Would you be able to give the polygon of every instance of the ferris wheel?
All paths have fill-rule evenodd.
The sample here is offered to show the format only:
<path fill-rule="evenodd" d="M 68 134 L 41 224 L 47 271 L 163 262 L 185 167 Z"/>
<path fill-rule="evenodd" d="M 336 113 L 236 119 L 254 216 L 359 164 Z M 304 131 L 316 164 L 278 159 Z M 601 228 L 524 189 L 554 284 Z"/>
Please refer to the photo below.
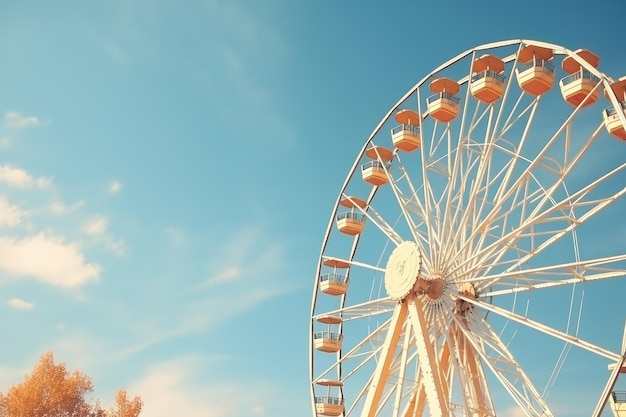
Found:
<path fill-rule="evenodd" d="M 594 291 L 610 295 L 626 291 L 626 245 L 622 198 L 626 191 L 626 78 L 615 79 L 599 71 L 600 58 L 591 51 L 525 39 L 485 44 L 454 57 L 425 76 L 390 109 L 361 148 L 339 191 L 321 247 L 311 306 L 309 365 L 313 416 L 488 416 L 505 415 L 554 416 L 550 400 L 571 365 L 568 357 L 594 358 L 605 366 L 622 362 L 620 328 L 611 330 L 617 343 L 607 347 L 597 317 L 616 314 L 623 325 L 626 305 L 594 300 Z"/>

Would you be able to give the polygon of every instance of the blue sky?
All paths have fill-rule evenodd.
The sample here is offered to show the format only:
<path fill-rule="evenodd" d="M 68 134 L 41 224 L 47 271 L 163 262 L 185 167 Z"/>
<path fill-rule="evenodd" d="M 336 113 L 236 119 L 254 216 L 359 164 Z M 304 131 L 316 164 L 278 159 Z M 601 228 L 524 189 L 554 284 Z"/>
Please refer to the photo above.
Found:
<path fill-rule="evenodd" d="M 601 56 L 601 70 L 616 78 L 626 74 L 626 58 L 621 47 L 626 6 L 621 0 L 573 1 L 563 8 L 553 2 L 527 0 L 522 6 L 511 3 L 328 1 L 302 2 L 282 0 L 136 1 L 54 2 L 1 0 L 0 6 L 0 333 L 4 335 L 0 350 L 0 391 L 23 378 L 45 351 L 54 351 L 56 358 L 93 376 L 96 396 L 108 404 L 119 386 L 143 397 L 147 417 L 176 415 L 222 417 L 309 415 L 308 344 L 311 293 L 320 246 L 336 195 L 363 142 L 393 104 L 414 84 L 441 63 L 478 44 L 516 38 L 537 39 L 571 48 L 589 48 Z"/>

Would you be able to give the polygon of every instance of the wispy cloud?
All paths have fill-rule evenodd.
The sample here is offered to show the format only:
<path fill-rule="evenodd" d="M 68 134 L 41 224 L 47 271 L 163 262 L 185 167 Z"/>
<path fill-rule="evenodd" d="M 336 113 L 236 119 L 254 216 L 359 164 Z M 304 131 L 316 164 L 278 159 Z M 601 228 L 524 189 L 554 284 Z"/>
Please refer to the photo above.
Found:
<path fill-rule="evenodd" d="M 165 312 L 160 306 L 156 312 L 145 312 L 145 317 L 136 319 L 134 332 L 140 340 L 119 354 L 123 357 L 131 356 L 154 345 L 164 341 L 207 331 L 218 324 L 222 325 L 230 319 L 253 309 L 262 303 L 295 289 L 294 281 L 288 279 L 286 272 L 288 268 L 288 260 L 285 242 L 266 235 L 262 227 L 252 226 L 241 229 L 227 241 L 216 245 L 208 262 L 210 270 L 209 277 L 202 284 L 189 287 L 186 291 L 194 294 L 193 301 L 185 303 L 184 307 L 172 312 Z M 164 295 L 171 301 L 172 293 Z M 161 305 L 156 300 L 155 305 Z M 158 319 L 160 325 L 155 324 Z"/>
<path fill-rule="evenodd" d="M 187 240 L 187 234 L 185 230 L 179 227 L 167 227 L 164 231 L 168 241 L 172 246 L 179 247 L 183 245 Z"/>
<path fill-rule="evenodd" d="M 242 229 L 221 245 L 209 261 L 210 274 L 206 284 L 211 285 L 234 281 L 238 279 L 253 280 L 255 276 L 280 270 L 282 265 L 284 248 L 283 242 L 273 241 L 265 235 L 261 226 L 251 226 Z"/>
<path fill-rule="evenodd" d="M 231 266 L 217 272 L 213 275 L 207 283 L 208 285 L 212 285 L 229 282 L 233 281 L 240 277 L 242 272 L 238 266 Z"/>
<path fill-rule="evenodd" d="M 254 406 L 251 411 L 253 415 L 265 415 L 266 413 L 266 411 L 265 407 L 261 406 Z"/>
<path fill-rule="evenodd" d="M 140 395 L 145 404 L 143 413 L 152 417 L 171 417 L 171 410 L 175 410 L 178 415 L 213 417 L 242 417 L 251 415 L 263 415 L 267 407 L 266 401 L 278 395 L 275 389 L 265 381 L 254 381 L 247 378 L 241 381 L 236 381 L 223 380 L 207 383 L 205 375 L 210 374 L 211 361 L 200 357 L 183 357 L 153 365 L 142 378 L 130 386 L 129 393 Z"/>
<path fill-rule="evenodd" d="M 76 210 L 77 210 L 83 206 L 85 202 L 82 200 L 75 203 L 69 206 L 59 200 L 54 200 L 49 206 L 50 211 L 55 214 L 59 215 L 63 215 L 68 214 Z"/>
<path fill-rule="evenodd" d="M 220 244 L 209 260 L 210 274 L 203 287 L 206 292 L 206 298 L 189 310 L 186 315 L 186 320 L 178 326 L 178 332 L 185 333 L 203 331 L 218 323 L 222 323 L 229 318 L 237 316 L 270 299 L 295 289 L 293 282 L 287 278 L 288 260 L 286 252 L 286 243 L 267 235 L 262 227 L 256 225 L 243 228 L 229 240 Z"/>
<path fill-rule="evenodd" d="M 5 113 L 5 124 L 7 128 L 13 129 L 24 128 L 24 127 L 41 125 L 43 123 L 40 119 L 35 116 L 27 116 L 23 115 L 16 111 L 9 111 Z"/>
<path fill-rule="evenodd" d="M 208 78 L 212 80 L 220 79 L 217 89 L 228 86 L 228 99 L 221 100 L 219 110 L 225 119 L 236 121 L 241 108 L 247 108 L 252 118 L 251 122 L 261 130 L 267 129 L 273 131 L 271 145 L 280 144 L 281 150 L 296 142 L 293 128 L 281 110 L 282 106 L 276 98 L 275 89 L 289 52 L 285 39 L 271 22 L 261 14 L 252 12 L 250 8 L 243 7 L 235 2 L 211 2 L 207 5 L 208 11 L 207 20 L 216 34 L 222 32 L 228 32 L 230 36 L 212 36 L 205 40 L 215 63 Z"/>
<path fill-rule="evenodd" d="M 49 348 L 55 353 L 55 360 L 71 364 L 71 367 L 80 369 L 84 371 L 99 365 L 106 365 L 110 364 L 109 347 L 109 340 L 83 331 L 68 330 L 64 324 L 57 324 L 57 329 L 60 330 L 60 337 L 49 344 Z"/>
<path fill-rule="evenodd" d="M 107 218 L 103 216 L 99 216 L 94 218 L 87 222 L 83 225 L 82 230 L 90 236 L 99 237 L 103 236 L 107 231 Z"/>
<path fill-rule="evenodd" d="M 0 225 L 12 227 L 18 225 L 26 214 L 18 207 L 10 204 L 4 196 L 0 196 Z"/>
<path fill-rule="evenodd" d="M 34 308 L 34 304 L 32 303 L 19 298 L 12 298 L 6 303 L 12 308 L 18 310 L 30 310 Z"/>
<path fill-rule="evenodd" d="M 17 277 L 33 278 L 44 283 L 65 288 L 72 288 L 79 287 L 90 281 L 97 280 L 101 269 L 99 265 L 88 263 L 77 244 L 65 242 L 61 237 L 52 236 L 44 233 L 22 239 L 0 238 L 0 268 Z"/>
<path fill-rule="evenodd" d="M 32 370 L 31 364 L 19 366 L 15 366 L 15 364 L 11 364 L 11 366 L 5 366 L 4 364 L 0 366 L 0 386 L 4 387 L 8 387 L 19 382 L 23 379 L 24 375 Z"/>
<path fill-rule="evenodd" d="M 118 43 L 111 41 L 105 41 L 104 44 L 104 49 L 109 56 L 115 61 L 119 63 L 127 63 L 127 56 L 122 47 Z"/>
<path fill-rule="evenodd" d="M 126 250 L 126 246 L 123 240 L 114 238 L 108 231 L 108 219 L 103 216 L 99 216 L 93 218 L 84 224 L 82 227 L 83 232 L 89 235 L 96 241 L 104 245 L 105 249 L 119 256 L 125 255 Z"/>
<path fill-rule="evenodd" d="M 0 166 L 0 180 L 8 184 L 13 187 L 20 188 L 34 188 L 32 187 L 44 188 L 49 187 L 52 183 L 52 179 L 45 177 L 34 177 L 26 171 L 22 169 L 13 167 L 8 165 Z"/>
<path fill-rule="evenodd" d="M 122 188 L 122 184 L 118 181 L 112 181 L 109 185 L 108 190 L 109 194 L 114 195 L 120 192 Z"/>

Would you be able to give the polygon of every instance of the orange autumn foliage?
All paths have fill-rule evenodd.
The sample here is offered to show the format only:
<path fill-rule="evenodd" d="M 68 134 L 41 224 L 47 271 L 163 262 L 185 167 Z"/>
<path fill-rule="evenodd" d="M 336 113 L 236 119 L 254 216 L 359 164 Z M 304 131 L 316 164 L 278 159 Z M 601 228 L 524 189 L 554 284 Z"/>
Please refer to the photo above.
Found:
<path fill-rule="evenodd" d="M 131 400 L 127 397 L 127 393 L 125 389 L 120 389 L 116 395 L 116 405 L 107 413 L 107 417 L 138 417 L 142 409 L 143 404 L 140 397 L 135 397 Z"/>
<path fill-rule="evenodd" d="M 10 387 L 6 394 L 0 393 L 0 417 L 138 417 L 143 404 L 139 396 L 129 400 L 125 389 L 120 390 L 116 396 L 116 404 L 107 412 L 101 409 L 99 401 L 93 405 L 88 402 L 85 396 L 93 391 L 93 385 L 90 377 L 79 371 L 68 371 L 64 363 L 54 364 L 53 353 L 46 353 L 41 358 L 32 373 L 26 376 L 23 382 Z"/>

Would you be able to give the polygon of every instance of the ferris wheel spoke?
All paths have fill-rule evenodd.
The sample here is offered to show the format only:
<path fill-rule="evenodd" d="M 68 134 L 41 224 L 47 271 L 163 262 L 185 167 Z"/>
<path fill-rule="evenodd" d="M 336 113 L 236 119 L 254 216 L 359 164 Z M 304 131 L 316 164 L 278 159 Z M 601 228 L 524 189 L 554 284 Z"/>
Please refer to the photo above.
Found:
<path fill-rule="evenodd" d="M 349 361 L 353 361 L 360 359 L 357 363 L 353 365 L 349 372 L 343 376 L 344 380 L 348 380 L 360 371 L 364 366 L 372 361 L 381 351 L 384 345 L 378 342 L 380 338 L 385 336 L 389 329 L 391 319 L 389 319 L 373 331 L 371 331 L 369 335 L 354 346 L 339 359 L 337 363 L 332 366 L 329 370 L 334 368 L 337 365 Z M 369 349 L 365 349 L 367 346 L 374 347 Z"/>
<path fill-rule="evenodd" d="M 508 154 L 511 159 L 511 163 L 509 164 L 504 178 L 500 183 L 494 197 L 495 202 L 501 201 L 505 192 L 509 189 L 509 185 L 519 162 L 524 159 L 522 155 L 522 151 L 525 145 L 539 105 L 539 97 L 537 97 L 527 109 L 530 109 L 530 113 L 524 127 L 518 143 L 517 145 L 513 145 L 512 151 L 508 151 L 506 148 L 502 147 L 500 149 L 504 154 Z M 512 124 L 503 130 L 502 134 L 504 134 L 514 124 Z M 526 112 L 524 111 L 522 115 Z"/>
<path fill-rule="evenodd" d="M 476 355 L 475 350 L 470 344 L 456 322 L 452 321 L 448 338 L 447 346 L 451 346 L 451 350 L 455 352 L 455 366 L 456 364 L 455 376 L 458 380 L 460 385 L 460 391 L 465 393 L 464 398 L 465 402 L 461 406 L 465 408 L 468 415 L 495 415 L 489 389 L 486 383 L 486 379 L 483 368 L 480 362 L 480 356 Z"/>
<path fill-rule="evenodd" d="M 426 210 L 418 196 L 418 192 L 405 167 L 399 155 L 396 155 L 397 164 L 401 174 L 398 178 L 390 177 L 392 186 L 397 190 L 398 202 L 404 207 L 403 212 L 407 219 L 416 242 L 420 242 L 424 244 L 428 244 L 428 238 L 422 231 L 422 225 L 426 225 L 427 217 Z M 408 187 L 409 197 L 403 195 L 399 187 L 401 183 L 406 183 Z M 413 220 L 412 213 L 417 216 L 418 221 Z"/>
<path fill-rule="evenodd" d="M 545 206 L 548 201 L 553 201 L 555 192 L 564 185 L 565 178 L 567 178 L 573 169 L 580 161 L 583 155 L 585 154 L 596 139 L 604 126 L 600 125 L 590 137 L 579 151 L 566 165 L 562 167 L 562 171 L 558 173 L 559 175 L 556 181 L 548 188 L 546 188 L 539 202 L 535 206 L 533 210 L 528 217 L 530 219 L 534 218 Z"/>
<path fill-rule="evenodd" d="M 520 145 L 524 143 L 524 139 L 527 135 L 529 129 L 533 122 L 535 113 L 540 100 L 542 96 L 536 96 L 524 107 L 523 102 L 524 98 L 528 96 L 520 92 L 517 99 L 508 116 L 502 125 L 502 127 L 499 131 L 498 136 L 502 137 L 512 131 L 510 130 L 519 123 L 524 125 L 523 133 L 520 137 Z M 514 70 L 513 67 L 510 76 L 511 80 Z M 527 115 L 528 112 L 529 114 L 525 122 L 523 118 Z M 504 106 L 501 106 L 501 110 L 503 110 Z"/>
<path fill-rule="evenodd" d="M 468 283 L 475 283 L 478 287 L 483 282 L 498 283 L 503 289 L 481 291 L 479 297 L 490 297 L 528 291 L 576 284 L 581 283 L 626 277 L 626 270 L 622 268 L 611 268 L 604 266 L 626 261 L 626 254 L 616 256 L 585 261 L 578 261 L 565 264 L 517 270 L 463 280 L 459 280 L 457 284 Z"/>
<path fill-rule="evenodd" d="M 470 174 L 476 166 L 480 165 L 481 153 L 480 149 L 474 149 L 470 135 L 460 137 L 456 149 L 451 149 L 449 153 L 455 153 L 454 163 L 451 171 L 444 201 L 444 212 L 439 233 L 445 236 L 451 236 L 451 238 L 444 241 L 444 245 L 439 252 L 438 264 L 441 268 L 442 263 L 449 261 L 449 258 L 454 251 L 452 249 L 455 245 L 458 239 L 465 239 L 466 229 L 464 224 L 468 212 L 465 209 L 466 204 L 463 200 L 468 188 L 471 189 L 473 185 L 473 179 L 470 179 Z M 463 158 L 464 153 L 462 148 L 465 148 L 467 160 Z"/>
<path fill-rule="evenodd" d="M 626 193 L 626 187 L 611 196 L 576 205 L 577 207 L 588 206 L 592 208 L 577 218 L 566 217 L 562 219 L 567 221 L 568 225 L 561 229 L 555 229 L 545 234 L 547 238 L 531 251 L 527 253 L 508 267 L 505 271 L 508 272 L 514 270 L 552 245 L 564 236 L 571 234 L 575 229 L 587 221 L 607 206 Z M 534 237 L 538 234 L 534 233 L 531 227 L 526 235 L 518 233 L 518 237 L 525 237 L 529 238 Z M 486 272 L 491 268 L 488 265 Z M 500 257 L 504 256 L 502 250 Z M 557 211 L 555 209 L 550 211 Z M 625 163 L 622 167 L 626 166 Z"/>
<path fill-rule="evenodd" d="M 321 257 L 324 260 L 329 260 L 336 261 L 353 266 L 359 267 L 377 272 L 385 273 L 385 269 L 368 263 L 357 261 L 353 259 L 349 260 L 348 259 L 340 258 L 326 255 Z"/>
<path fill-rule="evenodd" d="M 392 241 L 397 245 L 398 245 L 404 241 L 395 231 L 393 227 L 389 225 L 381 215 L 370 205 L 366 209 L 359 206 L 356 206 L 359 210 L 368 220 L 370 222 L 374 224 L 378 230 L 382 232 L 388 239 Z"/>
<path fill-rule="evenodd" d="M 513 321 L 563 341 L 614 361 L 618 359 L 620 355 L 586 341 L 537 322 L 526 317 L 500 307 L 484 302 L 459 295 L 459 298 L 483 310 L 489 311 L 502 317 Z"/>
<path fill-rule="evenodd" d="M 415 190 L 412 183 L 408 180 L 411 191 L 411 198 L 406 198 L 402 193 L 395 180 L 385 168 L 385 172 L 390 180 L 389 182 L 397 203 L 401 209 L 402 215 L 406 221 L 412 235 L 413 240 L 416 242 L 422 242 L 427 238 L 419 232 L 418 223 L 416 223 L 410 214 L 409 208 L 411 201 L 420 201 L 415 198 Z M 430 260 L 425 258 L 425 262 L 428 264 Z M 421 205 L 417 205 L 418 209 L 421 209 Z M 402 168 L 405 174 L 407 174 L 403 167 Z"/>
<path fill-rule="evenodd" d="M 488 144 L 486 152 L 482 153 L 480 170 L 480 174 L 473 184 L 473 187 L 470 193 L 471 199 L 468 205 L 467 216 L 471 220 L 473 225 L 478 225 L 477 230 L 481 230 L 486 227 L 480 224 L 484 219 L 493 218 L 499 215 L 499 210 L 492 209 L 487 215 L 483 215 L 485 209 L 488 205 L 487 202 L 491 203 L 490 205 L 498 206 L 499 197 L 504 189 L 508 189 L 508 184 L 519 160 L 522 159 L 521 153 L 527 137 L 528 130 L 532 122 L 536 106 L 534 106 L 529 118 L 524 127 L 524 131 L 517 146 L 501 137 L 492 137 Z M 503 166 L 500 170 L 496 170 L 492 175 L 492 161 L 505 159 Z M 492 187 L 496 187 L 495 196 L 492 201 L 489 197 Z M 515 190 L 512 201 L 515 202 L 519 194 L 519 190 Z M 509 145 L 510 149 L 504 146 Z"/>
<path fill-rule="evenodd" d="M 564 236 L 570 234 L 575 229 L 587 221 L 626 193 L 626 186 L 609 196 L 585 200 L 597 186 L 607 179 L 622 171 L 626 166 L 626 162 L 619 166 L 599 179 L 586 186 L 575 193 L 564 198 L 533 218 L 523 222 L 516 228 L 485 248 L 474 254 L 473 258 L 460 263 L 453 271 L 457 273 L 467 268 L 469 263 L 478 259 L 482 260 L 477 265 L 485 265 L 485 273 L 502 258 L 510 246 L 521 239 L 533 239 L 537 241 L 537 237 L 545 236 L 543 240 L 505 270 L 507 272 L 515 269 L 543 251 Z M 567 224 L 563 227 L 558 227 L 542 233 L 537 233 L 533 230 L 537 225 L 550 223 Z M 567 214 L 577 209 L 580 213 L 577 218 Z M 487 282 L 484 287 L 489 286 Z"/>
<path fill-rule="evenodd" d="M 567 158 L 568 146 L 564 147 L 564 157 L 565 165 L 557 171 L 552 169 L 550 162 L 552 158 L 548 156 L 548 151 L 555 148 L 560 139 L 568 137 L 567 133 L 576 114 L 575 110 L 549 140 L 538 154 L 528 165 L 513 184 L 509 186 L 509 179 L 514 170 L 516 163 L 520 158 L 522 141 L 510 160 L 509 169 L 496 194 L 497 198 L 493 200 L 493 208 L 479 221 L 472 234 L 465 244 L 473 241 L 480 232 L 488 227 L 503 209 L 508 201 L 513 198 L 512 206 L 518 206 L 520 202 L 515 203 L 515 198 L 520 196 L 519 190 L 526 188 L 534 181 L 538 185 L 534 193 L 541 192 L 540 203 L 534 202 L 532 211 L 525 221 L 535 218 L 548 201 L 553 201 L 554 192 L 563 184 L 565 179 L 580 160 L 583 155 L 595 140 L 601 130 L 602 126 L 598 127 L 584 145 L 572 159 Z M 541 170 L 552 171 L 556 178 L 550 186 L 543 186 L 532 172 Z M 525 127 L 524 138 L 534 116 L 534 108 L 531 117 Z M 521 202 L 525 207 L 528 203 L 528 196 L 524 195 L 525 198 Z M 484 159 L 487 165 L 492 159 L 487 155 Z M 504 213 L 518 214 L 513 209 Z M 469 204 L 470 209 L 477 206 L 474 204 Z M 475 189 L 471 196 L 478 195 Z M 475 184 L 481 184 L 483 181 L 476 181 Z M 507 190 L 503 194 L 501 190 Z"/>
<path fill-rule="evenodd" d="M 365 383 L 360 391 L 356 394 L 355 399 L 351 406 L 346 410 L 345 415 L 347 417 L 352 415 L 354 411 L 363 399 L 365 399 L 368 391 L 374 379 L 374 374 L 371 374 Z"/>
<path fill-rule="evenodd" d="M 467 168 L 461 173 L 462 177 L 461 184 L 464 186 L 458 190 L 461 197 L 467 192 L 469 195 L 469 199 L 467 203 L 467 209 L 463 208 L 463 217 L 460 224 L 465 224 L 468 218 L 475 217 L 474 210 L 478 207 L 483 207 L 476 204 L 475 198 L 486 191 L 488 189 L 491 167 L 491 157 L 495 143 L 493 135 L 494 125 L 497 121 L 494 121 L 494 106 L 489 106 L 489 117 L 485 129 L 482 142 L 472 142 L 470 133 L 467 136 L 466 155 L 468 159 Z M 463 155 L 460 148 L 464 141 L 460 138 L 457 156 Z M 466 190 L 466 184 L 470 185 Z"/>
<path fill-rule="evenodd" d="M 538 98 L 534 99 L 532 103 L 522 111 L 515 120 L 511 120 L 515 111 L 518 106 L 523 95 L 520 95 L 511 114 L 506 121 L 502 131 L 498 135 L 496 129 L 486 129 L 484 144 L 480 145 L 473 145 L 468 142 L 468 151 L 474 148 L 479 157 L 475 158 L 480 162 L 477 175 L 473 175 L 474 171 L 470 165 L 465 171 L 465 184 L 468 177 L 472 178 L 471 188 L 468 203 L 463 205 L 462 213 L 462 217 L 457 228 L 462 233 L 455 233 L 450 241 L 450 247 L 458 246 L 460 238 L 465 244 L 465 249 L 471 251 L 473 247 L 467 247 L 468 242 L 471 246 L 476 236 L 475 232 L 468 240 L 465 233 L 471 226 L 480 223 L 483 217 L 488 218 L 482 215 L 485 209 L 490 187 L 497 187 L 495 202 L 499 201 L 499 197 L 509 183 L 517 163 L 521 158 L 521 151 L 524 145 L 537 108 Z M 515 145 L 503 139 L 502 135 L 515 124 L 524 122 L 521 118 L 530 108 L 530 114 L 525 123 L 519 143 Z M 497 173 L 491 174 L 492 170 L 491 166 L 492 156 L 496 150 L 510 159 Z M 478 239 L 478 247 L 481 247 L 486 234 L 484 232 Z M 480 232 L 490 226 L 483 225 L 473 229 Z M 503 147 L 508 142 L 511 146 L 510 150 Z M 462 195 L 466 190 L 462 188 L 458 192 Z M 457 254 L 461 256 L 465 251 L 461 250 Z M 494 217 L 493 209 L 489 216 Z M 493 122 L 489 120 L 489 127 Z"/>
<path fill-rule="evenodd" d="M 378 299 L 370 300 L 362 303 L 341 307 L 335 310 L 331 310 L 314 317 L 316 319 L 319 317 L 327 315 L 337 315 L 341 316 L 344 322 L 348 321 L 361 319 L 389 313 L 393 311 L 398 301 L 393 300 L 389 297 L 384 297 Z"/>
<path fill-rule="evenodd" d="M 473 351 L 482 359 L 482 363 L 486 365 L 528 416 L 554 416 L 539 393 L 506 346 L 483 318 L 473 314 L 469 314 L 469 319 L 471 331 L 459 317 L 453 316 L 455 322 Z"/>
<path fill-rule="evenodd" d="M 385 336 L 388 331 L 391 319 L 388 319 L 375 329 L 370 332 L 367 336 L 351 347 L 351 349 L 343 354 L 327 368 L 319 373 L 317 378 L 312 382 L 316 382 L 326 377 L 338 369 L 337 367 L 350 361 L 351 365 L 349 372 L 342 376 L 344 381 L 349 380 L 355 375 L 359 374 L 359 371 L 366 365 L 375 359 L 383 347 L 383 343 L 377 342 L 380 338 Z"/>
<path fill-rule="evenodd" d="M 408 401 L 399 415 L 399 417 L 418 417 L 423 416 L 427 403 L 427 398 L 426 391 L 421 374 L 418 369 L 418 375 L 413 387 L 410 391 L 410 396 Z"/>
<path fill-rule="evenodd" d="M 446 146 L 451 139 L 451 134 L 450 127 L 446 126 L 436 141 L 435 137 L 439 123 L 435 123 L 435 127 L 432 132 L 432 137 L 427 149 L 425 146 L 421 153 L 422 161 L 421 167 L 423 184 L 422 189 L 425 213 L 425 219 L 428 238 L 428 258 L 432 260 L 435 259 L 435 255 L 440 251 L 441 243 L 438 232 L 438 224 L 435 220 L 440 218 L 441 210 L 431 182 L 430 174 L 435 175 L 439 175 L 443 178 L 447 177 L 448 173 L 447 167 L 440 161 L 445 160 L 448 154 Z M 444 191 L 440 194 L 443 195 Z"/>

